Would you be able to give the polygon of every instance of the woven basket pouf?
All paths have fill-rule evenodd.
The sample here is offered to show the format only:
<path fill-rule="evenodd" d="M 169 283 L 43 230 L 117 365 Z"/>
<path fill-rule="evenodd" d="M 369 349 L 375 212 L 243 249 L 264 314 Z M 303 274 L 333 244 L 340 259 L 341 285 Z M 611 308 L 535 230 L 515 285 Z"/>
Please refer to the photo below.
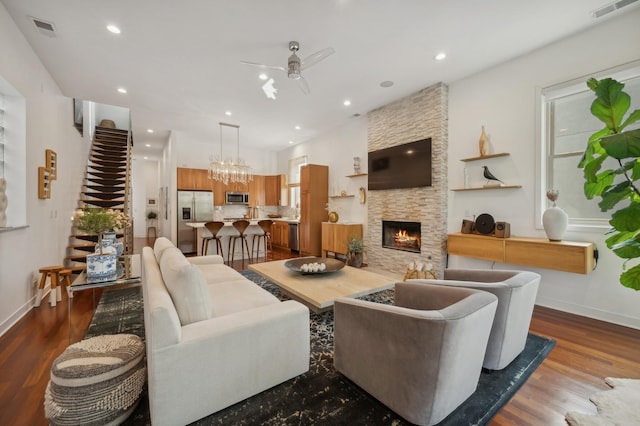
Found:
<path fill-rule="evenodd" d="M 53 362 L 49 384 L 45 392 L 44 406 L 45 414 L 51 425 L 116 425 L 121 423 L 131 414 L 138 404 L 146 380 L 145 351 L 144 342 L 137 336 L 129 334 L 95 336 L 71 345 Z"/>

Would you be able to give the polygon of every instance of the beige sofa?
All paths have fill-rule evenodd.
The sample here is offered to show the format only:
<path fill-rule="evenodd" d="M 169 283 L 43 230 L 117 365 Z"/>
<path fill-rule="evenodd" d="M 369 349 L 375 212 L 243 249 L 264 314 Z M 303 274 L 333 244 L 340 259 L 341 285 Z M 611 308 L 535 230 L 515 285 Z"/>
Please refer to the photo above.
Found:
<path fill-rule="evenodd" d="M 145 247 L 142 253 L 142 272 L 150 413 L 154 426 L 187 424 L 245 399 L 307 371 L 309 367 L 310 341 L 308 308 L 295 301 L 281 301 L 225 264 L 220 256 L 206 256 L 187 258 L 166 238 L 158 238 L 153 249 Z"/>

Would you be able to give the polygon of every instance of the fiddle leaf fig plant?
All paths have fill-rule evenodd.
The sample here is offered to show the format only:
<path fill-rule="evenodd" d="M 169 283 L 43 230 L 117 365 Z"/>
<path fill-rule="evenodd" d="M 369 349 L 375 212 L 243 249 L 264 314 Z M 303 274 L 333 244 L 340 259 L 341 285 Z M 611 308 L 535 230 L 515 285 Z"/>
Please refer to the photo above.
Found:
<path fill-rule="evenodd" d="M 606 126 L 589 137 L 586 149 L 578 166 L 584 170 L 584 192 L 587 199 L 592 199 L 596 196 L 602 197 L 598 207 L 604 212 L 615 209 L 609 222 L 612 227 L 611 234 L 606 241 L 607 246 L 619 257 L 625 259 L 620 280 L 622 285 L 640 291 L 640 264 L 629 267 L 629 262 L 640 257 L 640 128 L 626 130 L 629 126 L 640 121 L 640 110 L 637 109 L 627 115 L 631 105 L 631 99 L 628 93 L 624 92 L 624 84 L 610 78 L 599 80 L 592 78 L 587 81 L 587 86 L 594 92 L 596 97 L 591 106 L 591 113 Z M 602 170 L 605 160 L 612 158 L 617 167 Z"/>

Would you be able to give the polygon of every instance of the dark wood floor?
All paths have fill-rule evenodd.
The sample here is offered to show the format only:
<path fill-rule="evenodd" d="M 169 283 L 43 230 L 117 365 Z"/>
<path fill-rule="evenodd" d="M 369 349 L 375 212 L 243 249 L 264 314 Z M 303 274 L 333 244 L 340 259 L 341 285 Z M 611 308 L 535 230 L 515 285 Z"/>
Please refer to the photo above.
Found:
<path fill-rule="evenodd" d="M 594 392 L 608 388 L 603 379 L 607 377 L 640 378 L 640 331 L 536 306 L 531 325 L 531 332 L 557 339 L 557 346 L 507 405 L 492 420 L 491 425 L 565 425 L 564 416 L 569 410 L 595 414 L 595 408 L 588 399 Z M 55 309 L 43 301 L 41 307 L 32 309 L 20 322 L 0 338 L 0 425 L 46 425 L 43 408 L 43 396 L 49 377 L 49 370 L 53 361 L 69 344 L 68 304 L 65 296 Z M 72 342 L 82 339 L 94 312 L 94 300 L 99 300 L 100 291 L 89 291 L 77 292 L 71 308 Z M 290 257 L 290 253 L 275 250 L 268 260 L 284 259 Z M 238 270 L 245 269 L 248 262 L 235 261 L 233 267 Z"/>

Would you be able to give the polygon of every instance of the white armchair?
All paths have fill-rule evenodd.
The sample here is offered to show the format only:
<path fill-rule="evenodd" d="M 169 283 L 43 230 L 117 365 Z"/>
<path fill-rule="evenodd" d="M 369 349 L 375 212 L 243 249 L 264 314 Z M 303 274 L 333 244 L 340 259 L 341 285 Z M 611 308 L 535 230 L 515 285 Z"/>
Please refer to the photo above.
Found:
<path fill-rule="evenodd" d="M 494 295 L 479 290 L 410 283 L 395 283 L 395 306 L 347 298 L 337 299 L 334 305 L 334 362 L 335 368 L 382 403 L 410 422 L 421 425 L 432 425 L 438 423 L 454 410 L 476 390 L 497 301 Z"/>
<path fill-rule="evenodd" d="M 410 280 L 406 282 L 424 283 L 447 286 L 454 286 L 478 289 L 493 293 L 498 297 L 498 304 L 484 360 L 483 367 L 492 370 L 501 370 L 510 363 L 521 353 L 525 346 L 541 275 L 529 271 L 503 270 L 453 269 L 446 269 L 444 273 L 444 280 Z"/>

